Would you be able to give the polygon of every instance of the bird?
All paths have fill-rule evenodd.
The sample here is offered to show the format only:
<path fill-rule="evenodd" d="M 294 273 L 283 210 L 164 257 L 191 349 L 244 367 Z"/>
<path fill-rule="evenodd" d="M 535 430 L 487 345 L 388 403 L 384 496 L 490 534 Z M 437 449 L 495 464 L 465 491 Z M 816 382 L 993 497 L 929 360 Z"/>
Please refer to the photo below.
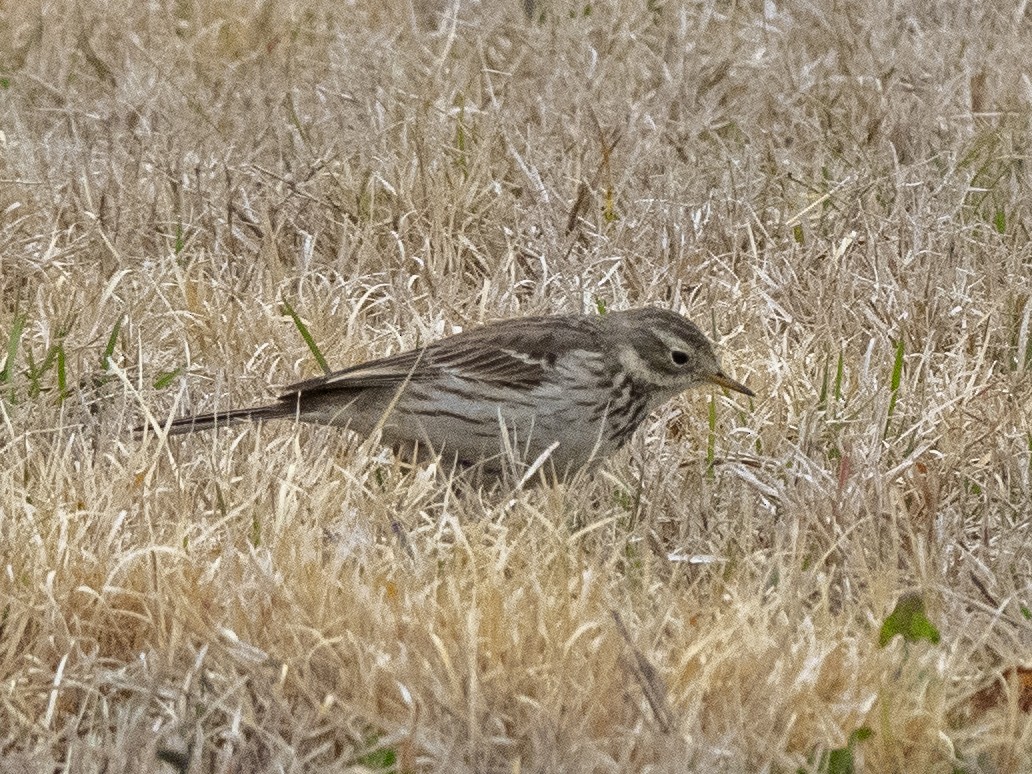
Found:
<path fill-rule="evenodd" d="M 479 466 L 489 474 L 500 475 L 515 463 L 540 465 L 543 460 L 556 478 L 567 478 L 583 468 L 591 469 L 623 447 L 651 412 L 683 391 L 709 383 L 754 398 L 755 392 L 726 375 L 710 341 L 693 322 L 676 312 L 655 306 L 596 314 L 536 316 L 504 320 L 474 328 L 409 351 L 365 362 L 287 386 L 275 403 L 170 419 L 163 428 L 170 434 L 188 433 L 245 422 L 286 419 L 345 427 L 365 437 L 379 430 L 381 442 L 411 460 L 449 459 L 462 466 Z"/>

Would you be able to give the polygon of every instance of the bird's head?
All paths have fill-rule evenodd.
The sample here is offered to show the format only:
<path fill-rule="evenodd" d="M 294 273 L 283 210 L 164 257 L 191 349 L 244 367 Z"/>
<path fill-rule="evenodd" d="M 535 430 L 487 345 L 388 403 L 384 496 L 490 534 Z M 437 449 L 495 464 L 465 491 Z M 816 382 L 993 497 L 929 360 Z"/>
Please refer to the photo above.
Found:
<path fill-rule="evenodd" d="M 728 377 L 723 371 L 711 343 L 697 326 L 679 314 L 668 310 L 650 307 L 606 314 L 606 323 L 615 330 L 616 354 L 624 368 L 637 380 L 653 385 L 664 395 L 673 395 L 705 383 L 710 383 L 753 397 L 754 393 L 744 385 Z"/>

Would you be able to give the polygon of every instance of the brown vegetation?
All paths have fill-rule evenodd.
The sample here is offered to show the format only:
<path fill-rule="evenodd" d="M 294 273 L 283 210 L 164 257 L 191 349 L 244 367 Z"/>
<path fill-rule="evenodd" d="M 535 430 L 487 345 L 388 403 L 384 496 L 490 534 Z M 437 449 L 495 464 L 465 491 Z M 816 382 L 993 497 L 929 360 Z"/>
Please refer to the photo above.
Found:
<path fill-rule="evenodd" d="M 408 772 L 821 771 L 842 760 L 863 771 L 1014 771 L 1032 768 L 1027 670 L 1032 641 L 1029 518 L 1032 508 L 1032 264 L 1029 159 L 1032 107 L 1032 29 L 1025 3 L 587 2 L 240 2 L 52 2 L 0 2 L 0 765 L 8 771 L 356 771 L 388 764 Z M 136 422 L 262 400 L 319 369 L 283 302 L 291 305 L 335 368 L 411 346 L 471 324 L 510 316 L 658 304 L 681 308 L 721 343 L 726 366 L 759 393 L 756 400 L 693 392 L 650 419 L 629 451 L 577 483 L 497 496 L 449 490 L 429 469 L 407 473 L 383 450 L 335 430 L 280 423 L 172 439 L 131 437 Z M 878 635 L 898 599 L 914 592 L 942 639 Z"/>

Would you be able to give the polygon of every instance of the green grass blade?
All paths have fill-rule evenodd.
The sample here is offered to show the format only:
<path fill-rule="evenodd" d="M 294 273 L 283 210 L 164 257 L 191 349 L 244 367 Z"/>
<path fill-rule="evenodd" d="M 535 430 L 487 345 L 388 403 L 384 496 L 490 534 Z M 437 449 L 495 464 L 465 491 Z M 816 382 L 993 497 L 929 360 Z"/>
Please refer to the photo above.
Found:
<path fill-rule="evenodd" d="M 307 327 L 287 300 L 283 300 L 282 303 L 285 310 L 291 317 L 295 325 L 324 373 L 330 374 L 331 370 L 326 360 Z"/>
<path fill-rule="evenodd" d="M 843 352 L 840 350 L 837 364 L 833 395 L 837 402 L 842 399 L 842 386 L 844 375 L 844 361 Z"/>
<path fill-rule="evenodd" d="M 154 389 L 159 390 L 166 388 L 170 384 L 179 376 L 184 372 L 184 367 L 180 366 L 172 371 L 168 371 L 160 373 L 153 383 Z"/>
<path fill-rule="evenodd" d="M 181 220 L 177 225 L 173 248 L 174 255 L 178 257 L 182 252 L 185 247 L 185 235 Z"/>
<path fill-rule="evenodd" d="M 38 369 L 39 376 L 43 376 L 48 371 L 55 366 L 57 360 L 58 344 L 54 344 L 48 349 L 43 361 L 40 365 Z"/>
<path fill-rule="evenodd" d="M 890 615 L 885 619 L 879 632 L 878 644 L 882 649 L 897 635 L 901 635 L 907 643 L 926 640 L 933 644 L 938 644 L 941 636 L 939 631 L 927 616 L 925 603 L 921 595 L 915 592 L 908 592 L 901 596 Z"/>
<path fill-rule="evenodd" d="M 26 350 L 26 358 L 28 366 L 26 372 L 30 381 L 29 396 L 35 397 L 45 390 L 43 383 L 43 378 L 49 370 L 56 365 L 58 356 L 59 344 L 54 344 L 47 351 L 43 361 L 37 366 L 33 357 L 30 351 Z"/>
<path fill-rule="evenodd" d="M 897 402 L 902 378 L 904 355 L 904 343 L 902 337 L 897 343 L 895 354 L 895 358 L 890 383 L 890 398 L 887 415 L 886 430 L 886 436 L 888 432 L 888 426 L 892 419 Z"/>
<path fill-rule="evenodd" d="M 1005 212 L 1002 208 L 998 208 L 994 214 L 993 223 L 994 227 L 999 234 L 1005 234 L 1007 225 Z"/>
<path fill-rule="evenodd" d="M 109 367 L 109 363 L 113 355 L 123 322 L 123 318 L 119 317 L 116 322 L 108 339 L 100 360 L 100 365 L 102 370 L 106 371 Z"/>
<path fill-rule="evenodd" d="M 56 345 L 56 363 L 58 390 L 58 404 L 62 403 L 70 395 L 67 385 L 66 360 L 66 354 L 63 345 L 63 340 Z"/>

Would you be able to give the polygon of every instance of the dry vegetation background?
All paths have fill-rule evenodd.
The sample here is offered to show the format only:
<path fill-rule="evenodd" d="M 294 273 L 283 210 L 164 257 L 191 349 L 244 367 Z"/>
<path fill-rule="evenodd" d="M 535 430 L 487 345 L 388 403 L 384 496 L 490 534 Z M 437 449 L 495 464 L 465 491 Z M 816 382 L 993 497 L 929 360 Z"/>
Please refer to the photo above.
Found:
<path fill-rule="evenodd" d="M 1032 768 L 1030 575 L 1032 299 L 1029 153 L 1032 106 L 1032 12 L 1024 3 L 729 1 L 328 2 L 15 2 L 0 0 L 0 758 L 2 771 L 535 771 L 1010 772 Z M 452 492 L 428 471 L 405 475 L 383 451 L 338 431 L 280 423 L 172 439 L 131 436 L 138 421 L 264 399 L 319 368 L 283 302 L 293 308 L 334 368 L 408 347 L 468 325 L 510 316 L 658 304 L 681 308 L 721 343 L 728 371 L 757 390 L 756 400 L 704 392 L 683 396 L 651 419 L 630 450 L 584 481 L 501 496 Z M 922 603 L 940 641 L 907 631 L 880 647 L 880 629 L 900 598 Z"/>

